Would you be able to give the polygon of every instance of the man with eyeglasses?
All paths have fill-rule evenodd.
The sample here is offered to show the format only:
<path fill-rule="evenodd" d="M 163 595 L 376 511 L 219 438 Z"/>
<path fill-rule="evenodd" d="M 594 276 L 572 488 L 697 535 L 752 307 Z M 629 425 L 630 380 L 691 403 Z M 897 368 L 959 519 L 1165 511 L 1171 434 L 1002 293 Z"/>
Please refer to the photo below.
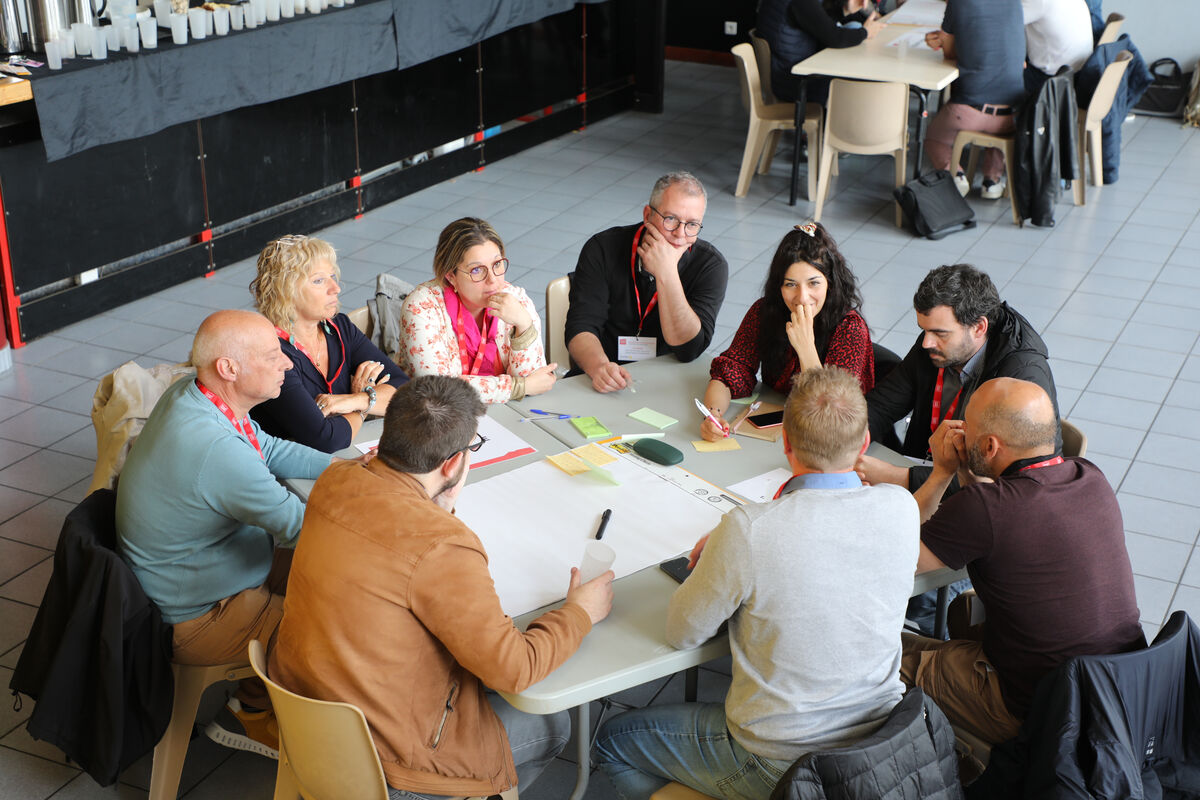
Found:
<path fill-rule="evenodd" d="M 293 565 L 276 644 L 270 656 L 270 675 L 286 687 L 308 697 L 353 703 L 366 715 L 393 799 L 493 795 L 519 784 L 523 791 L 567 743 L 571 727 L 566 712 L 544 716 L 519 712 L 489 689 L 518 692 L 545 677 L 573 654 L 593 624 L 606 617 L 612 605 L 612 571 L 583 585 L 573 567 L 565 605 L 541 616 L 522 633 L 502 611 L 488 568 L 488 557 L 476 535 L 452 513 L 464 484 L 472 452 L 484 443 L 477 433 L 477 420 L 486 410 L 474 388 L 459 378 L 438 375 L 418 377 L 398 389 L 389 405 L 376 458 L 368 464 L 348 462 L 330 467 L 314 485 Z"/>
<path fill-rule="evenodd" d="M 698 179 L 686 172 L 672 172 L 656 180 L 640 224 L 614 227 L 592 236 L 582 249 L 575 271 L 571 275 L 570 303 L 564 332 L 574 368 L 588 375 L 596 392 L 609 392 L 627 388 L 631 376 L 620 364 L 669 354 L 687 363 L 702 354 L 711 342 L 716 318 L 726 291 L 728 268 L 725 258 L 710 243 L 699 238 L 706 206 L 706 193 Z"/>

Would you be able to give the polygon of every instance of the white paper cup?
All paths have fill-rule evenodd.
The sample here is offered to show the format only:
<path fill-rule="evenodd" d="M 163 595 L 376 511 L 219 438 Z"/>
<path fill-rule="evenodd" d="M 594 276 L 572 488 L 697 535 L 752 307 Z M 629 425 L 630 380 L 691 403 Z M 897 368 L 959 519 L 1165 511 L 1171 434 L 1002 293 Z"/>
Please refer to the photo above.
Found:
<path fill-rule="evenodd" d="M 321 0 L 307 0 L 307 6 L 309 13 L 318 14 L 322 9 Z"/>
<path fill-rule="evenodd" d="M 177 45 L 182 45 L 187 43 L 188 37 L 188 27 L 189 23 L 188 16 L 184 14 L 171 13 L 169 16 L 169 23 L 171 30 L 173 43 Z"/>
<path fill-rule="evenodd" d="M 141 18 L 138 23 L 142 46 L 148 49 L 153 49 L 157 48 L 158 30 L 157 21 L 153 18 Z"/>
<path fill-rule="evenodd" d="M 254 25 L 260 25 L 264 23 L 266 19 L 266 0 L 250 0 L 250 5 L 253 10 L 255 19 Z"/>
<path fill-rule="evenodd" d="M 244 25 L 246 29 L 254 29 L 260 24 L 257 15 L 257 9 L 251 5 L 246 8 L 244 15 Z"/>
<path fill-rule="evenodd" d="M 266 21 L 278 21 L 280 18 L 280 0 L 266 0 Z"/>
<path fill-rule="evenodd" d="M 107 45 L 107 50 L 114 52 L 119 51 L 122 43 L 122 35 L 120 27 L 115 24 L 102 28 L 106 37 Z"/>
<path fill-rule="evenodd" d="M 210 10 L 205 9 L 204 14 L 206 36 L 210 36 L 214 35 L 214 12 Z"/>
<path fill-rule="evenodd" d="M 235 31 L 239 31 L 243 29 L 244 25 L 244 14 L 245 10 L 242 5 L 234 5 L 228 9 L 230 25 L 231 29 Z"/>
<path fill-rule="evenodd" d="M 62 52 L 63 46 L 61 40 L 51 40 L 44 43 L 45 54 L 48 66 L 52 70 L 61 70 L 63 65 L 62 56 Z"/>
<path fill-rule="evenodd" d="M 93 29 L 90 24 L 77 22 L 71 24 L 71 30 L 74 36 L 76 51 L 79 56 L 89 55 L 91 51 L 91 44 L 93 36 Z"/>
<path fill-rule="evenodd" d="M 207 36 L 206 19 L 207 12 L 202 8 L 189 8 L 187 15 L 188 25 L 190 33 L 192 39 L 203 39 Z"/>
<path fill-rule="evenodd" d="M 213 16 L 214 30 L 217 36 L 223 36 L 228 34 L 230 26 L 230 16 L 229 9 L 224 8 L 220 8 L 212 12 Z"/>
<path fill-rule="evenodd" d="M 598 540 L 587 540 L 580 568 L 580 581 L 585 583 L 598 577 L 611 568 L 616 556 L 615 551 L 608 545 Z"/>
<path fill-rule="evenodd" d="M 293 0 L 295 12 L 298 14 L 303 14 L 306 10 L 306 0 Z"/>
<path fill-rule="evenodd" d="M 295 7 L 291 0 L 284 0 L 281 2 L 280 13 L 281 18 L 288 19 L 295 17 Z"/>
<path fill-rule="evenodd" d="M 171 7 L 170 0 L 154 0 L 154 13 L 158 26 L 169 29 L 170 25 L 169 18 L 171 11 Z"/>
<path fill-rule="evenodd" d="M 335 8 L 340 8 L 344 7 L 344 0 L 331 0 L 330 5 Z"/>
<path fill-rule="evenodd" d="M 98 33 L 93 38 L 91 53 L 92 60 L 106 60 L 108 52 L 107 37 Z"/>
<path fill-rule="evenodd" d="M 61 50 L 63 61 L 68 60 L 75 57 L 76 53 L 75 46 L 75 40 L 73 32 L 69 29 L 61 29 L 57 38 L 61 43 Z"/>

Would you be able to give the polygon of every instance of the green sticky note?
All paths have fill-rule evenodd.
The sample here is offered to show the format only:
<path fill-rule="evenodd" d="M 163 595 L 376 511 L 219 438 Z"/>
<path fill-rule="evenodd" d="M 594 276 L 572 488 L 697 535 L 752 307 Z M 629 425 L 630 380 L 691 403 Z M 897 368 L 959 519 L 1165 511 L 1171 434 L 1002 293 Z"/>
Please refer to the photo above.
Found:
<path fill-rule="evenodd" d="M 756 391 L 748 397 L 730 400 L 732 404 L 747 405 L 757 400 L 759 396 L 759 392 Z"/>
<path fill-rule="evenodd" d="M 573 426 L 584 436 L 589 439 L 595 439 L 613 435 L 611 431 L 607 428 L 594 416 L 588 417 L 577 417 L 570 420 Z"/>
<path fill-rule="evenodd" d="M 644 407 L 636 411 L 629 413 L 628 416 L 634 419 L 661 430 L 675 424 L 677 420 L 647 407 Z"/>

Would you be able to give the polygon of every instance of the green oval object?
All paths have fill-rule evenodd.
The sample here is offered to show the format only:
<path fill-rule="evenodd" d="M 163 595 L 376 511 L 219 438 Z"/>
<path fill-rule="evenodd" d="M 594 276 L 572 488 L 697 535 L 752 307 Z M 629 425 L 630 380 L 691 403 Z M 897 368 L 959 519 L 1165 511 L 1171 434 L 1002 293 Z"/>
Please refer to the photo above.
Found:
<path fill-rule="evenodd" d="M 652 438 L 637 439 L 631 447 L 634 451 L 647 459 L 663 465 L 672 465 L 680 463 L 683 459 L 683 455 L 681 451 L 670 445 Z"/>

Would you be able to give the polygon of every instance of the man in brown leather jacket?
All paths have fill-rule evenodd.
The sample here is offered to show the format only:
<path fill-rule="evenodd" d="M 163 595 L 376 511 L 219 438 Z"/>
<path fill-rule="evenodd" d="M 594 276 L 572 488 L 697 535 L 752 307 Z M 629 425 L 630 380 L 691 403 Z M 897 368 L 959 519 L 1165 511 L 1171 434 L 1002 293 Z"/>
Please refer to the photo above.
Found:
<path fill-rule="evenodd" d="M 612 601 L 611 572 L 581 586 L 577 569 L 572 569 L 566 603 L 520 631 L 501 609 L 481 542 L 452 512 L 464 483 L 472 451 L 478 448 L 477 419 L 485 410 L 473 388 L 461 379 L 445 376 L 421 376 L 400 388 L 389 405 L 377 457 L 368 464 L 342 461 L 326 470 L 313 488 L 290 576 L 283 617 L 269 664 L 272 678 L 305 696 L 352 703 L 364 710 L 393 798 L 495 794 L 519 783 L 523 790 L 565 745 L 571 729 L 565 712 L 542 717 L 518 711 L 489 689 L 518 692 L 545 677 L 573 654 L 592 625 L 607 616 Z"/>

